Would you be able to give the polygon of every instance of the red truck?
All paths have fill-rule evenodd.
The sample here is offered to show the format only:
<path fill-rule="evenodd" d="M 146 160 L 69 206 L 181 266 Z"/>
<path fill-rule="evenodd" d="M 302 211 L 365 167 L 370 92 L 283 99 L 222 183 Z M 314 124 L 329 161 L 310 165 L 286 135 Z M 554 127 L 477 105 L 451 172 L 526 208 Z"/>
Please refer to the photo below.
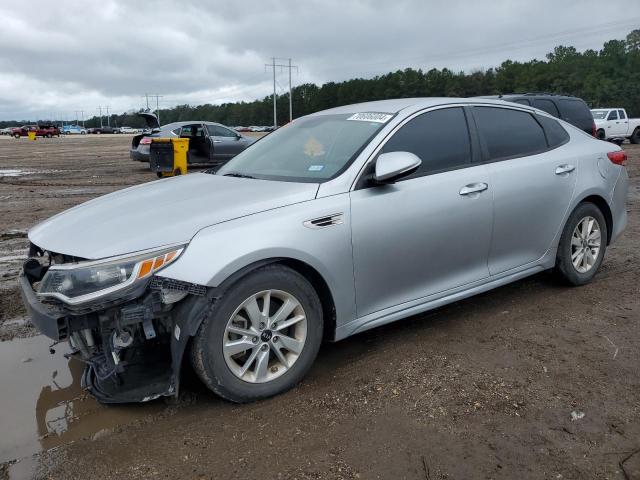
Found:
<path fill-rule="evenodd" d="M 59 129 L 55 126 L 51 125 L 26 125 L 19 127 L 11 129 L 11 135 L 15 138 L 26 137 L 30 131 L 35 132 L 37 136 L 51 138 L 54 136 L 60 137 L 60 133 Z"/>

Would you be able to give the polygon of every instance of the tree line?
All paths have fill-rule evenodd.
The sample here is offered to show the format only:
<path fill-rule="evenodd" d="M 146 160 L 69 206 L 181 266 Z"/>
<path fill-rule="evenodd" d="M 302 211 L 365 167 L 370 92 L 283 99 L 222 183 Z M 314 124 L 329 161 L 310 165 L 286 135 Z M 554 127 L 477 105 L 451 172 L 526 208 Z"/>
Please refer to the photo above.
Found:
<path fill-rule="evenodd" d="M 640 116 L 640 28 L 629 33 L 624 40 L 610 40 L 598 51 L 591 49 L 581 52 L 570 46 L 558 46 L 542 60 L 535 59 L 525 62 L 506 60 L 499 67 L 473 72 L 454 72 L 446 68 L 427 70 L 408 68 L 367 79 L 357 78 L 341 82 L 329 82 L 320 86 L 310 83 L 299 85 L 292 90 L 294 118 L 337 106 L 368 101 L 406 97 L 466 97 L 512 93 L 543 92 L 572 95 L 584 99 L 590 107 L 624 107 L 631 116 Z M 202 120 L 213 121 L 232 126 L 269 125 L 273 123 L 273 100 L 271 96 L 250 102 L 238 102 L 192 106 L 180 105 L 159 111 L 163 124 L 179 121 Z M 134 114 L 111 115 L 110 122 L 112 126 L 128 125 L 134 127 L 144 126 L 144 121 Z M 288 93 L 277 97 L 278 125 L 288 122 Z M 86 127 L 99 126 L 100 120 L 97 116 L 85 121 Z M 1 127 L 21 122 L 0 122 Z"/>

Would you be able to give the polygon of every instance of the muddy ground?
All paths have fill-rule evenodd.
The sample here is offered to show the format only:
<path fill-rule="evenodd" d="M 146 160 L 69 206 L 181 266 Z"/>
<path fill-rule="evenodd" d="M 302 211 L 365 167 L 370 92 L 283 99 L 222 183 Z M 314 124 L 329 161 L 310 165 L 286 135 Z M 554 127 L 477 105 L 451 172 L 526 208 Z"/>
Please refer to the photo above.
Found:
<path fill-rule="evenodd" d="M 35 222 L 98 195 L 155 178 L 142 165 L 128 160 L 126 136 L 90 136 L 35 141 L 0 138 L 0 334 L 0 459 L 0 478 L 128 478 L 437 479 L 487 478 L 640 479 L 640 281 L 640 147 L 625 145 L 630 157 L 629 225 L 623 238 L 608 251 L 601 271 L 589 286 L 569 289 L 544 273 L 441 309 L 324 346 L 312 371 L 301 385 L 280 397 L 250 405 L 238 406 L 223 402 L 203 389 L 196 379 L 188 379 L 179 401 L 116 407 L 102 407 L 82 392 L 78 384 L 79 366 L 64 359 L 60 346 L 54 355 L 47 353 L 48 342 L 26 322 L 14 279 L 27 244 L 24 233 Z"/>

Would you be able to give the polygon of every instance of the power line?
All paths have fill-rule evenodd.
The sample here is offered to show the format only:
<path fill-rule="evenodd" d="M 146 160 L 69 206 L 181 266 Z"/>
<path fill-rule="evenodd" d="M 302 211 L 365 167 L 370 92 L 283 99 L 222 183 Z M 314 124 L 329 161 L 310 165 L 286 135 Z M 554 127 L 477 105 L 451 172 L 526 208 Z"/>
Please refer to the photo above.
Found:
<path fill-rule="evenodd" d="M 566 39 L 578 36 L 582 36 L 586 33 L 592 34 L 597 33 L 605 33 L 609 31 L 619 31 L 622 26 L 627 25 L 634 26 L 640 21 L 640 17 L 632 17 L 619 21 L 592 25 L 559 32 L 542 36 L 533 37 L 509 43 L 492 44 L 488 46 L 449 52 L 427 57 L 421 56 L 406 57 L 402 59 L 397 59 L 392 61 L 370 62 L 350 62 L 350 66 L 357 67 L 379 67 L 391 65 L 397 65 L 417 62 L 427 64 L 443 60 L 447 60 L 454 58 L 462 59 L 490 53 L 498 53 L 502 51 L 526 48 L 538 44 L 543 45 L 561 39 Z M 322 70 L 326 72 L 336 71 L 344 67 L 334 67 Z"/>

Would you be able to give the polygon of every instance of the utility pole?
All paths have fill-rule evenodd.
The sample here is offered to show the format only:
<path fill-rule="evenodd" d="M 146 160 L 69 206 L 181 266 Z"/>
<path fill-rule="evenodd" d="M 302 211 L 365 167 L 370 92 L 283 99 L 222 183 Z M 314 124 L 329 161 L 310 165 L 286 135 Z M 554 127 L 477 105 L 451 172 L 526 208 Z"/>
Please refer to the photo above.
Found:
<path fill-rule="evenodd" d="M 107 120 L 107 124 L 109 128 L 110 126 L 110 118 L 109 111 L 109 107 L 108 105 L 104 108 L 106 108 Z"/>
<path fill-rule="evenodd" d="M 155 98 L 156 100 L 156 115 L 158 122 L 159 126 L 160 124 L 160 119 L 159 102 L 159 98 L 163 98 L 163 95 L 155 94 L 151 94 L 145 93 L 146 102 L 147 106 L 147 112 L 149 109 L 149 97 Z"/>
<path fill-rule="evenodd" d="M 100 118 L 100 128 L 104 127 L 103 126 L 102 117 L 102 107 L 100 106 L 98 107 Z"/>
<path fill-rule="evenodd" d="M 293 120 L 292 119 L 292 90 L 291 71 L 295 68 L 298 72 L 298 66 L 291 64 L 292 59 L 290 58 L 286 59 L 277 57 L 272 57 L 272 64 L 265 64 L 265 67 L 272 68 L 273 72 L 273 98 L 274 120 L 274 128 L 277 128 L 277 115 L 276 92 L 276 67 L 287 68 L 289 72 L 289 121 Z M 277 64 L 275 60 L 288 60 L 288 64 Z"/>
<path fill-rule="evenodd" d="M 291 58 L 289 58 L 288 61 L 289 84 L 289 122 L 293 121 L 292 120 L 292 90 L 291 71 L 292 67 L 291 62 Z"/>
<path fill-rule="evenodd" d="M 76 117 L 76 122 L 74 123 L 78 124 L 79 122 L 80 117 L 81 119 L 83 128 L 85 127 L 84 120 L 84 111 L 82 110 L 78 110 L 80 111 L 75 111 Z M 79 112 L 81 115 L 81 117 L 78 116 Z"/>
<path fill-rule="evenodd" d="M 277 113 L 276 90 L 276 60 L 274 56 L 272 59 L 273 81 L 273 109 L 274 121 L 273 125 L 275 129 L 277 126 Z"/>

